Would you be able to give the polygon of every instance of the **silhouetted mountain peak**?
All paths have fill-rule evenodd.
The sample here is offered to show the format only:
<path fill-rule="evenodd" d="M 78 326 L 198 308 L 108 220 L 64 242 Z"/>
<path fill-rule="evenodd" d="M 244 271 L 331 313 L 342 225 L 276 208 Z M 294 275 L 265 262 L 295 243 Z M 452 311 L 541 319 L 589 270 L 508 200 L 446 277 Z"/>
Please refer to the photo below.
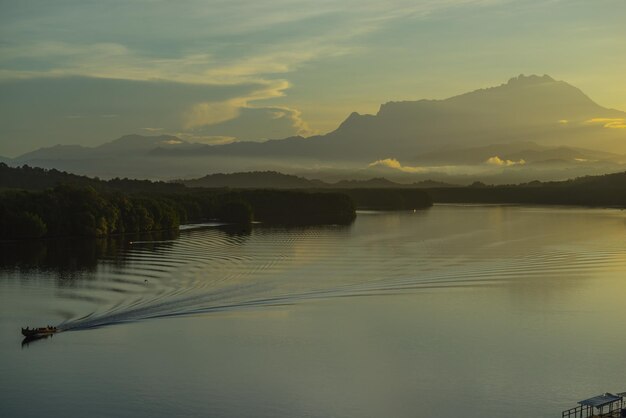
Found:
<path fill-rule="evenodd" d="M 340 132 L 349 134 L 354 128 L 359 129 L 363 126 L 369 123 L 374 123 L 378 115 L 366 114 L 362 115 L 356 112 L 352 112 L 339 126 L 334 132 L 336 133 Z"/>
<path fill-rule="evenodd" d="M 379 159 L 381 155 L 402 155 L 408 152 L 430 151 L 445 145 L 462 146 L 504 142 L 531 140 L 551 142 L 565 140 L 569 144 L 589 144 L 582 130 L 590 126 L 588 121 L 599 118 L 625 118 L 625 113 L 605 108 L 597 104 L 576 87 L 547 75 L 526 75 L 522 74 L 502 84 L 439 100 L 393 101 L 382 104 L 376 115 L 352 113 L 331 135 L 332 143 L 328 142 L 329 153 L 337 154 L 368 155 Z"/>
<path fill-rule="evenodd" d="M 363 117 L 365 115 L 362 115 L 357 112 L 352 112 L 340 125 L 338 128 L 340 130 L 342 126 L 347 126 L 353 123 L 354 123 Z"/>
<path fill-rule="evenodd" d="M 459 102 L 472 101 L 471 105 L 486 105 L 494 100 L 501 104 L 507 104 L 511 105 L 520 104 L 533 105 L 538 104 L 553 107 L 558 106 L 565 110 L 577 107 L 586 106 L 588 111 L 590 107 L 602 109 L 579 89 L 563 81 L 558 81 L 548 75 L 521 75 L 510 79 L 505 83 L 498 86 L 480 89 L 446 99 L 442 102 Z"/>
<path fill-rule="evenodd" d="M 506 85 L 513 86 L 528 85 L 532 85 L 545 83 L 556 82 L 556 80 L 546 74 L 542 75 L 544 76 L 532 75 L 527 76 L 521 73 L 519 76 L 509 79 Z"/>
<path fill-rule="evenodd" d="M 378 117 L 383 117 L 392 116 L 396 113 L 401 112 L 405 109 L 409 109 L 412 111 L 417 111 L 424 110 L 436 103 L 442 100 L 434 100 L 420 99 L 422 100 L 410 101 L 391 101 L 381 104 L 380 108 L 376 115 Z"/>

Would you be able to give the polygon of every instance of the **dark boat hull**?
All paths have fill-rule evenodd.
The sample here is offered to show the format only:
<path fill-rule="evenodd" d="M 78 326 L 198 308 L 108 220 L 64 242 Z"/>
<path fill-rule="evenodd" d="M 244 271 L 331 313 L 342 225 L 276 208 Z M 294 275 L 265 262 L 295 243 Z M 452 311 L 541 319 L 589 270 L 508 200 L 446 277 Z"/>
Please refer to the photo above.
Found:
<path fill-rule="evenodd" d="M 43 328 L 27 329 L 23 328 L 22 327 L 21 332 L 24 337 L 31 338 L 41 337 L 51 335 L 59 331 L 55 328 Z"/>

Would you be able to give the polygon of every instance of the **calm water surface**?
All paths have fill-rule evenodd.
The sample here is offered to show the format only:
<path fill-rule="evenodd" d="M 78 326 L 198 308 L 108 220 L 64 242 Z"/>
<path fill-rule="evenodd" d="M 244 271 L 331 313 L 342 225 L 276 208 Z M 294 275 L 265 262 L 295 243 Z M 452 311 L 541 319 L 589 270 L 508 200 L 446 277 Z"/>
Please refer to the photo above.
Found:
<path fill-rule="evenodd" d="M 56 241 L 2 245 L 0 259 L 0 417 L 164 417 L 179 416 L 252 417 L 555 417 L 581 399 L 608 391 L 626 391 L 626 214 L 617 210 L 491 206 L 438 206 L 418 213 L 360 213 L 353 226 L 283 229 L 254 226 L 251 231 L 227 230 L 214 226 L 184 230 L 174 236 L 92 241 Z M 66 331 L 51 338 L 22 345 L 19 327 L 58 324 Z"/>

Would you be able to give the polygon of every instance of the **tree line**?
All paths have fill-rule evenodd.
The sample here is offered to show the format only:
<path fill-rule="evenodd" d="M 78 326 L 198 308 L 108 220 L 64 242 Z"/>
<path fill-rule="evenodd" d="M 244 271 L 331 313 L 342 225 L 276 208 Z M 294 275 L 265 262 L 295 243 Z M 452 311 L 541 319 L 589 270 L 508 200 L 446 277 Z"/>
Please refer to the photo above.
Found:
<path fill-rule="evenodd" d="M 0 239 L 78 236 L 96 237 L 128 233 L 142 233 L 177 229 L 180 224 L 214 220 L 237 224 L 250 224 L 253 220 L 268 224 L 296 225 L 349 224 L 356 218 L 356 209 L 402 210 L 428 207 L 433 204 L 428 193 L 418 189 L 323 189 L 289 190 L 264 189 L 190 188 L 180 184 L 118 178 L 107 181 L 59 171 L 26 166 L 12 168 L 0 162 Z"/>
<path fill-rule="evenodd" d="M 42 191 L 6 190 L 0 193 L 0 239 L 75 236 L 95 237 L 126 233 L 135 233 L 176 229 L 180 224 L 210 220 L 215 220 L 231 223 L 248 224 L 254 220 L 274 224 L 347 224 L 355 219 L 355 207 L 349 197 L 336 193 L 315 193 L 291 191 L 261 190 L 233 191 L 225 189 L 185 190 L 175 193 L 129 193 L 97 190 L 90 186 L 59 185 Z"/>

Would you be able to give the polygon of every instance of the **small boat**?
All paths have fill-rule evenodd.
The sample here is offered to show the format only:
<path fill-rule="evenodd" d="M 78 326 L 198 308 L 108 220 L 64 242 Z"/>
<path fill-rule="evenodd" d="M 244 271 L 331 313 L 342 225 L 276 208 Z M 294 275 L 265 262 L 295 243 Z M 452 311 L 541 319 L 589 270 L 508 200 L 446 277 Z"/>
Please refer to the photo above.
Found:
<path fill-rule="evenodd" d="M 59 331 L 56 327 L 46 326 L 48 327 L 32 328 L 32 329 L 28 327 L 20 329 L 23 336 L 31 338 L 35 337 L 39 337 L 51 335 Z"/>

